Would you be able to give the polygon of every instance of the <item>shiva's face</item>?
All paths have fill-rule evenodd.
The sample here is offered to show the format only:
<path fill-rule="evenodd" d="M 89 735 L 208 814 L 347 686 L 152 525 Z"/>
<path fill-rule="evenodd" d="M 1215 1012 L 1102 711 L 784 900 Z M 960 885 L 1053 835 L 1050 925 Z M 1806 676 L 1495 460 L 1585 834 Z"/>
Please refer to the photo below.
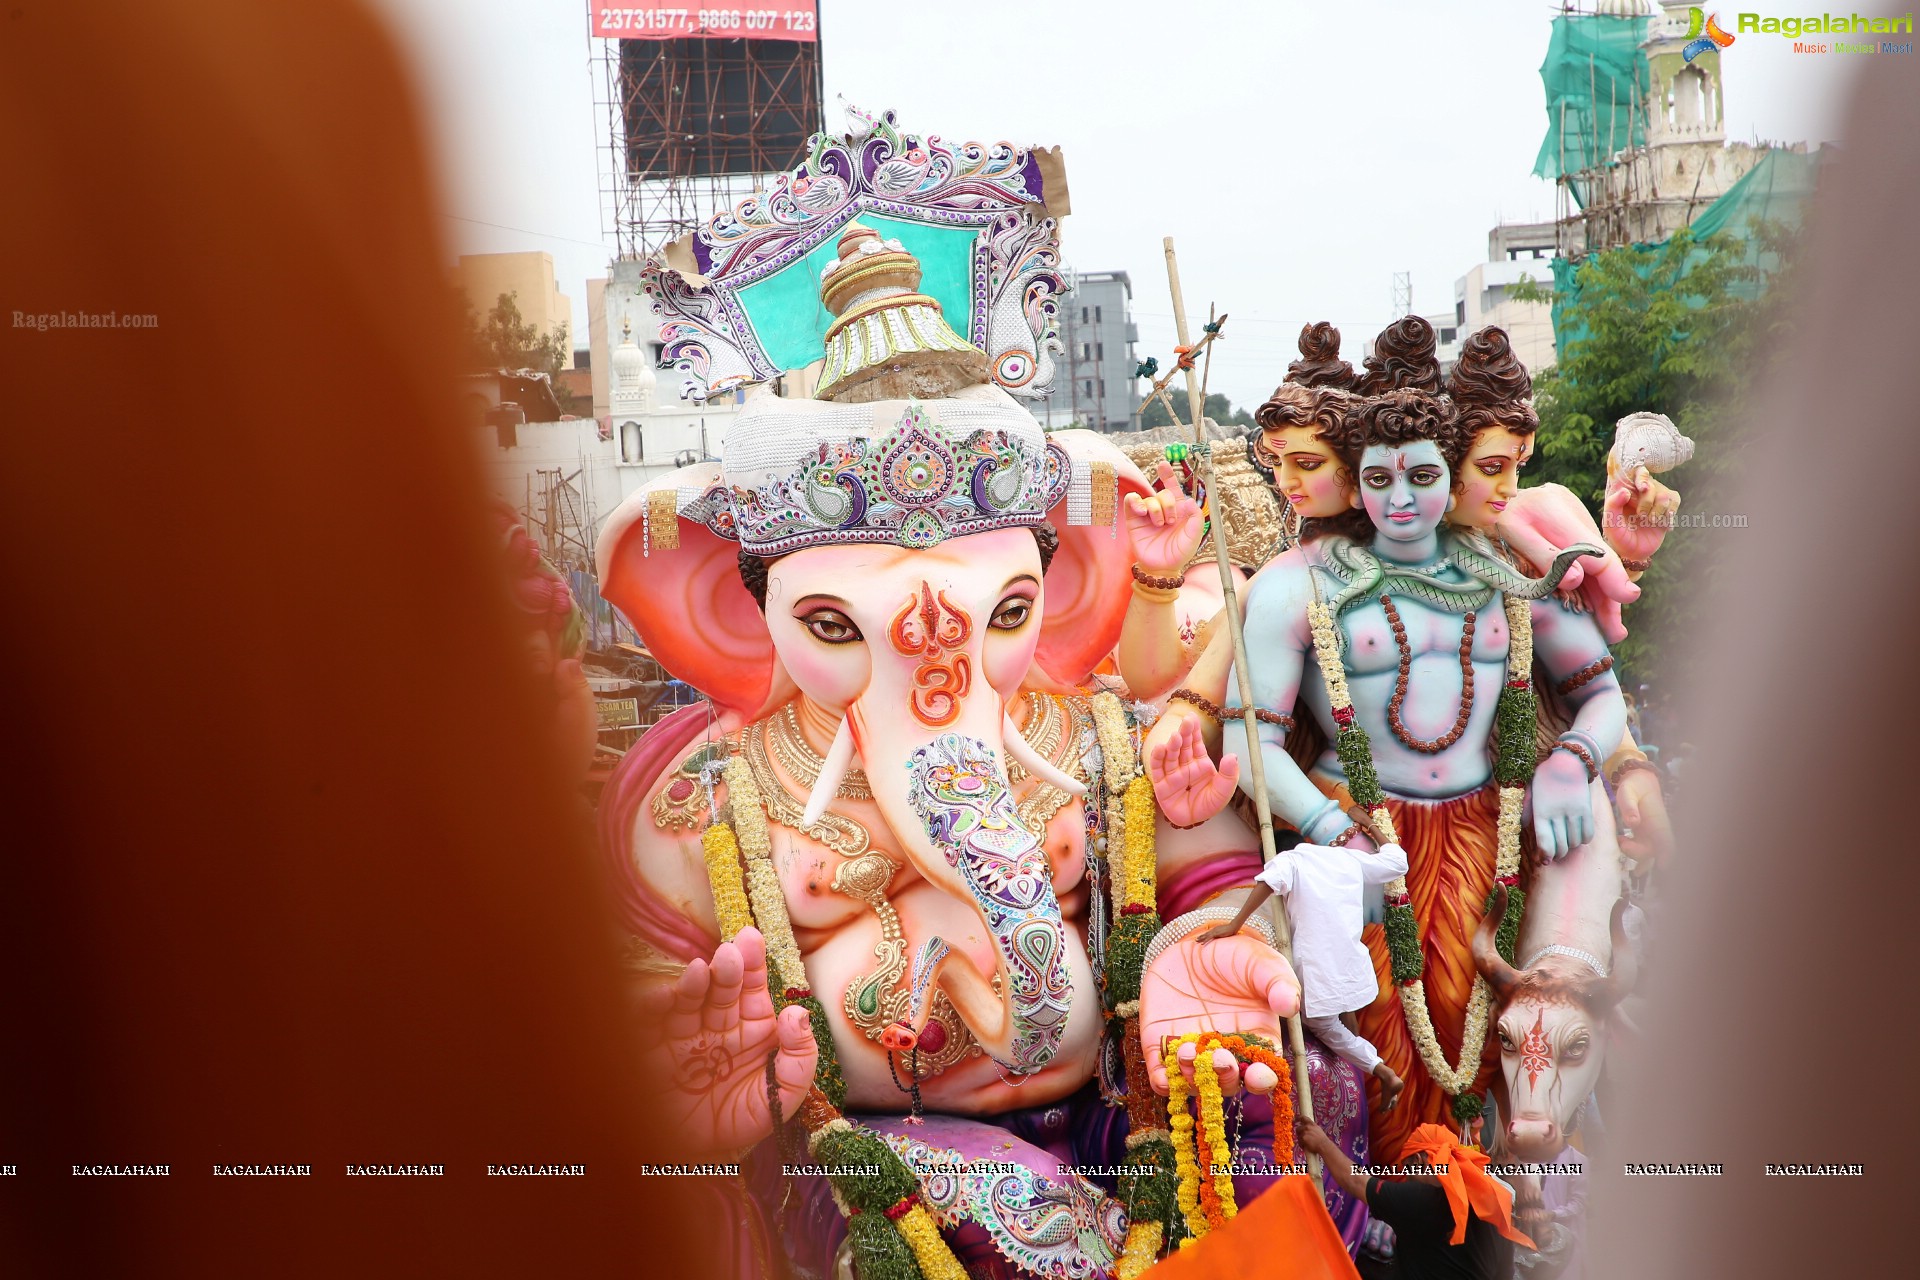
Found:
<path fill-rule="evenodd" d="M 1417 541 L 1431 535 L 1445 515 L 1450 495 L 1450 472 L 1437 444 L 1426 439 L 1399 444 L 1369 445 L 1362 454 L 1359 493 L 1362 505 L 1381 536 L 1394 541 Z"/>

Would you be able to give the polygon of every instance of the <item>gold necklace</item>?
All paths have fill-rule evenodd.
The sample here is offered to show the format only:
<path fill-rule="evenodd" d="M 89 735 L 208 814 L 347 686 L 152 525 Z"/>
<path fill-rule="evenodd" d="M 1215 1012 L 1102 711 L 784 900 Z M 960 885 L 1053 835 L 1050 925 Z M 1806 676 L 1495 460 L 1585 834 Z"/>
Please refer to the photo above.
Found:
<path fill-rule="evenodd" d="M 886 1028 L 908 1016 L 911 994 L 901 986 L 907 967 L 907 943 L 897 914 L 886 892 L 899 867 L 882 853 L 870 852 L 841 862 L 832 882 L 834 891 L 865 903 L 878 918 L 882 934 L 873 951 L 879 962 L 874 969 L 849 981 L 842 1003 L 849 1020 L 871 1040 L 878 1040 Z M 922 1031 L 922 1047 L 917 1059 L 917 1078 L 927 1078 L 982 1050 L 958 1016 L 943 990 L 936 991 L 930 1010 L 928 1027 L 937 1024 L 945 1035 L 930 1036 Z M 930 1051 L 925 1044 L 937 1040 L 938 1051 Z M 916 1059 L 908 1056 L 910 1070 Z"/>
<path fill-rule="evenodd" d="M 768 815 L 781 824 L 809 835 L 844 857 L 853 858 L 867 851 L 871 843 L 870 833 L 862 824 L 830 810 L 813 826 L 803 826 L 804 805 L 794 797 L 774 769 L 767 750 L 767 739 L 773 716 L 745 728 L 741 735 L 743 752 L 755 783 L 759 787 Z"/>
<path fill-rule="evenodd" d="M 810 794 L 825 764 L 824 758 L 811 747 L 800 730 L 795 703 L 789 702 L 781 712 L 768 719 L 768 741 L 774 755 L 804 791 Z M 871 800 L 872 793 L 864 772 L 856 767 L 848 768 L 835 794 L 841 799 Z"/>

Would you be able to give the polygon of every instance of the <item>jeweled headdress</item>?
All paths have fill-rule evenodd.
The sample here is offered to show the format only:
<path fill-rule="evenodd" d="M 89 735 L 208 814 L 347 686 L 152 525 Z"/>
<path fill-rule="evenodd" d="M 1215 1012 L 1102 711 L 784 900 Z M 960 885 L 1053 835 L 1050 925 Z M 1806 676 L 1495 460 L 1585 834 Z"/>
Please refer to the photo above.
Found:
<path fill-rule="evenodd" d="M 681 473 L 704 483 L 651 493 L 649 528 L 671 538 L 676 518 L 697 520 L 751 554 L 768 557 L 816 545 L 881 542 L 919 550 L 967 534 L 1047 523 L 1049 510 L 1065 498 L 1067 524 L 1116 524 L 1118 471 L 1110 461 L 1075 462 L 994 382 L 983 354 L 947 327 L 939 301 L 915 291 L 921 267 L 914 255 L 856 223 L 840 237 L 841 254 L 818 283 L 824 307 L 839 318 L 830 333 L 828 371 L 817 401 L 763 395 L 751 400 L 730 429 L 719 470 Z"/>
<path fill-rule="evenodd" d="M 700 520 L 750 553 L 769 557 L 813 545 L 878 542 L 923 549 L 951 537 L 1008 527 L 1040 525 L 1071 484 L 1074 474 L 1063 452 L 1049 446 L 1034 420 L 1002 394 L 983 387 L 973 394 L 928 404 L 889 402 L 852 406 L 775 400 L 746 410 L 730 432 L 719 482 L 678 508 L 679 516 Z"/>

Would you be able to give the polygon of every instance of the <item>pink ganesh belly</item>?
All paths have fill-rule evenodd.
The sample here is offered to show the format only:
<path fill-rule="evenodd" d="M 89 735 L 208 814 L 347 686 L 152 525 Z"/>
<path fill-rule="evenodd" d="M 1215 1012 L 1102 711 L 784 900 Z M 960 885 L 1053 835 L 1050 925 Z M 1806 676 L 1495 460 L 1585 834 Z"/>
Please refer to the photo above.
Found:
<path fill-rule="evenodd" d="M 996 973 L 997 956 L 981 918 L 970 906 L 917 880 L 883 899 L 895 920 L 886 920 L 884 910 L 868 910 L 835 929 L 812 933 L 800 939 L 811 985 L 825 1006 L 848 1085 L 848 1108 L 871 1111 L 907 1111 L 911 1104 L 908 1056 L 886 1054 L 873 1037 L 896 1017 L 908 990 L 903 978 L 914 949 L 925 939 L 938 935 L 985 973 Z M 941 1018 L 929 1022 L 920 1039 L 920 1095 L 926 1110 L 984 1116 L 1061 1099 L 1073 1093 L 1093 1077 L 1101 1025 L 1100 1003 L 1087 952 L 1086 894 L 1077 891 L 1062 898 L 1072 995 L 1066 1029 L 1057 1053 L 1043 1070 L 1023 1078 L 1010 1077 L 977 1047 L 949 1005 Z"/>

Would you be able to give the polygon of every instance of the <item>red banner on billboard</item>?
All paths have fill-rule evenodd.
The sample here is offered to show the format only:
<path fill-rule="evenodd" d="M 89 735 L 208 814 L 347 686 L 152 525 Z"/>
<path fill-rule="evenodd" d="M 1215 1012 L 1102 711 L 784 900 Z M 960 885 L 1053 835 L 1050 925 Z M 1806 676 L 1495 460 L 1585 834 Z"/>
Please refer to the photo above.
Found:
<path fill-rule="evenodd" d="M 697 38 L 769 40 L 812 43 L 818 40 L 817 0 L 781 0 L 780 7 L 716 9 L 667 8 L 616 8 L 590 3 L 591 33 L 595 38 L 661 40 Z"/>

